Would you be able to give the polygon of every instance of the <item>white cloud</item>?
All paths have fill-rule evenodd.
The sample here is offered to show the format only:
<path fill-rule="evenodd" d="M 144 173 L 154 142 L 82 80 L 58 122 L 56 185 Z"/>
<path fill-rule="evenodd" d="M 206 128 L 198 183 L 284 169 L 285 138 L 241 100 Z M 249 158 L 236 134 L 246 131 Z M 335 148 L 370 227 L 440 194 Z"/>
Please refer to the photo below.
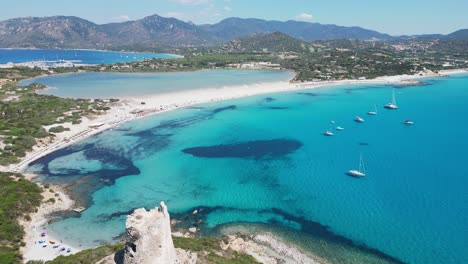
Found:
<path fill-rule="evenodd" d="M 131 20 L 131 19 L 129 15 L 118 15 L 120 16 L 116 17 L 117 20 L 122 21 L 127 21 Z"/>
<path fill-rule="evenodd" d="M 303 20 L 310 20 L 314 19 L 313 15 L 311 14 L 306 13 L 302 13 L 298 15 L 297 14 L 296 19 Z"/>
<path fill-rule="evenodd" d="M 177 9 L 166 13 L 160 14 L 164 17 L 173 17 L 183 21 L 191 21 L 195 23 L 209 23 L 218 22 L 220 17 L 223 17 L 226 13 L 232 10 L 229 6 L 218 7 L 214 4 L 213 0 L 167 0 L 170 1 L 180 3 L 184 2 L 187 5 L 191 4 L 192 5 L 200 5 L 195 8 L 191 6 L 182 12 L 180 12 Z"/>
<path fill-rule="evenodd" d="M 184 13 L 178 12 L 169 12 L 162 15 L 164 17 L 169 17 L 176 18 L 182 20 L 186 19 L 186 15 Z"/>
<path fill-rule="evenodd" d="M 184 5 L 199 5 L 209 3 L 212 1 L 210 0 L 169 0 L 172 2 L 178 3 Z"/>

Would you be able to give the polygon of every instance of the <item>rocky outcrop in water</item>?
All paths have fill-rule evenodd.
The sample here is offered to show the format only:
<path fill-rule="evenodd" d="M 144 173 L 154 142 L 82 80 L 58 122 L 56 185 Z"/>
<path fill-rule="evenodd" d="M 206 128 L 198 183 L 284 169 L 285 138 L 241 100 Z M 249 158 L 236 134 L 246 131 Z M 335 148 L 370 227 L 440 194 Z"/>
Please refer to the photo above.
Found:
<path fill-rule="evenodd" d="M 124 264 L 131 264 L 179 263 L 173 243 L 171 234 L 170 217 L 166 205 L 162 201 L 159 208 L 152 209 L 148 212 L 145 208 L 136 209 L 133 214 L 129 215 L 126 222 L 126 231 L 125 235 L 126 243 L 124 251 Z"/>

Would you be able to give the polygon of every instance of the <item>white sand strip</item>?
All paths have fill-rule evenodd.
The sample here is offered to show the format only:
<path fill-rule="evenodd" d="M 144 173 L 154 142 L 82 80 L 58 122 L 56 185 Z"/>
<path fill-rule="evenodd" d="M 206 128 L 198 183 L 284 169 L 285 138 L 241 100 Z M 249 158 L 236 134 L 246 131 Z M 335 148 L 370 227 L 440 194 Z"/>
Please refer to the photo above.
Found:
<path fill-rule="evenodd" d="M 24 262 L 31 260 L 42 260 L 44 261 L 51 260 L 61 255 L 66 255 L 73 254 L 79 251 L 78 249 L 70 246 L 65 243 L 61 243 L 61 238 L 49 234 L 47 227 L 49 215 L 55 212 L 68 211 L 72 209 L 74 202 L 72 199 L 57 187 L 50 187 L 54 191 L 47 190 L 42 194 L 44 198 L 41 206 L 39 207 L 37 212 L 31 215 L 30 221 L 23 220 L 21 223 L 25 232 L 24 240 L 25 246 L 20 249 L 21 254 L 22 253 Z M 45 202 L 51 198 L 55 198 L 55 203 Z M 35 175 L 25 175 L 30 179 Z M 45 237 L 40 235 L 45 232 Z M 44 243 L 39 243 L 39 241 L 44 241 Z M 51 243 L 51 241 L 55 241 L 55 243 Z M 70 252 L 66 251 L 70 248 Z"/>

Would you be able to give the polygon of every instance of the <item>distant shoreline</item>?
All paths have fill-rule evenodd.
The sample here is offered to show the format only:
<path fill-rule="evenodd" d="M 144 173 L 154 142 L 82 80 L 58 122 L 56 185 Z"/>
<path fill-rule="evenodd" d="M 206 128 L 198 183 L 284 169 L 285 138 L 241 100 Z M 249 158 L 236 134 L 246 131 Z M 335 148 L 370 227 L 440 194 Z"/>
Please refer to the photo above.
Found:
<path fill-rule="evenodd" d="M 122 53 L 141 54 L 165 54 L 167 55 L 182 56 L 180 55 L 168 53 L 145 52 L 137 51 L 124 51 L 110 50 L 90 49 L 73 49 L 53 48 L 0 48 L 0 50 L 49 50 L 54 51 L 58 50 L 63 51 L 91 51 L 102 52 L 106 52 L 110 53 L 111 52 Z"/>

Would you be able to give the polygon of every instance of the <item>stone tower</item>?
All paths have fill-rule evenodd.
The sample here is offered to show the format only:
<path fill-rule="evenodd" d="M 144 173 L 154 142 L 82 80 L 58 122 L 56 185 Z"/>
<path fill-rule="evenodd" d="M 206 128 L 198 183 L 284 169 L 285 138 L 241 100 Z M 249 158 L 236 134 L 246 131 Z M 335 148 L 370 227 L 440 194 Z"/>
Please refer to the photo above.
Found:
<path fill-rule="evenodd" d="M 147 211 L 143 208 L 137 209 L 132 214 L 127 217 L 126 224 L 126 243 L 124 253 L 124 264 L 155 264 L 157 263 L 166 264 L 178 263 L 175 249 L 172 240 L 170 222 L 170 217 L 165 204 L 161 201 L 160 207 Z"/>

